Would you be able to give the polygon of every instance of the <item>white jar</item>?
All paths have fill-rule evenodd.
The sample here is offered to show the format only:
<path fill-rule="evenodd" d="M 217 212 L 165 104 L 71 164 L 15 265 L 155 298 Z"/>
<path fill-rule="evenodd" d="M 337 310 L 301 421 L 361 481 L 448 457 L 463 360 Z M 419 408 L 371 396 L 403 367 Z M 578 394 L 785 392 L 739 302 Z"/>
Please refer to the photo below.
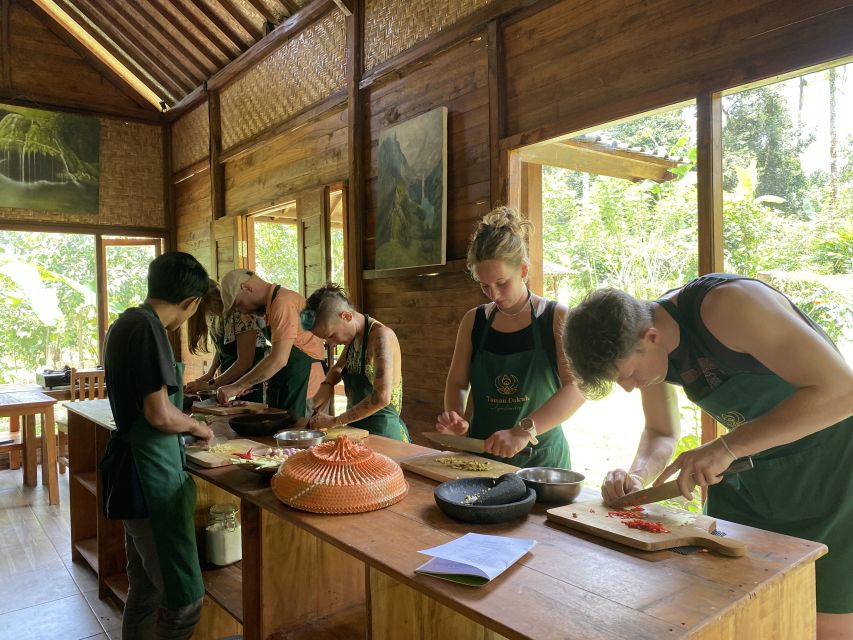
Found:
<path fill-rule="evenodd" d="M 241 526 L 238 519 L 238 511 L 236 507 L 231 505 L 213 505 L 209 512 L 208 524 L 206 528 L 206 557 L 208 562 L 220 566 L 226 566 L 242 559 Z"/>

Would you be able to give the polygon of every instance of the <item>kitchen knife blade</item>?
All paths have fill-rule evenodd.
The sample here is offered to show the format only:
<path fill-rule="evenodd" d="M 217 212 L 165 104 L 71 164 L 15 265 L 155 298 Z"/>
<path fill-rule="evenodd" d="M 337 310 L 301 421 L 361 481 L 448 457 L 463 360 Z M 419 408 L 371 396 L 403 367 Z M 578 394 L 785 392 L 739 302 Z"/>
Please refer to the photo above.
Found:
<path fill-rule="evenodd" d="M 436 432 L 424 432 L 421 434 L 434 443 L 449 447 L 463 451 L 475 453 L 485 453 L 484 444 L 485 440 Z M 533 452 L 532 447 L 527 447 L 518 453 L 524 456 L 530 457 Z"/>
<path fill-rule="evenodd" d="M 612 502 L 608 506 L 619 509 L 623 507 L 648 504 L 677 497 L 682 494 L 675 478 L 656 487 L 652 487 L 628 494 Z M 751 457 L 747 456 L 736 460 L 720 475 L 728 475 L 753 469 L 754 465 Z"/>

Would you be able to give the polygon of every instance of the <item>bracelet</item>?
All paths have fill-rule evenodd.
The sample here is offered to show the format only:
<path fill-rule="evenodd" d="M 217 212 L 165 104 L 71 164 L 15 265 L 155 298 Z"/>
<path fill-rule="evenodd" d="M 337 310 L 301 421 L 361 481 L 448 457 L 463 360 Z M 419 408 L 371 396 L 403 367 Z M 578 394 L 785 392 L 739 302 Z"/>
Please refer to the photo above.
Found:
<path fill-rule="evenodd" d="M 334 385 L 331 383 L 325 380 L 320 383 L 321 386 L 325 384 L 326 385 L 331 386 L 329 387 L 334 388 Z"/>
<path fill-rule="evenodd" d="M 733 460 L 737 460 L 738 458 L 724 439 L 723 435 L 716 438 L 720 441 L 728 453 L 732 456 Z"/>
<path fill-rule="evenodd" d="M 637 479 L 642 487 L 645 487 L 645 482 L 643 478 L 637 474 L 635 473 L 628 473 L 627 475 L 630 477 Z"/>

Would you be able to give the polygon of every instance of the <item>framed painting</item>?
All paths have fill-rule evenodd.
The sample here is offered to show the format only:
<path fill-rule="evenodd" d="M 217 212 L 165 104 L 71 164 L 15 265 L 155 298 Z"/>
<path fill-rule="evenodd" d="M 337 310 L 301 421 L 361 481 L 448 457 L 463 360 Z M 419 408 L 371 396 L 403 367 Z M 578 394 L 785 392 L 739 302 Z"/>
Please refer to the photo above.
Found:
<path fill-rule="evenodd" d="M 447 180 L 447 107 L 440 107 L 381 132 L 379 140 L 378 195 L 375 269 L 391 269 L 444 264 L 446 260 Z"/>
<path fill-rule="evenodd" d="M 97 214 L 99 210 L 99 177 L 100 123 L 97 118 L 11 105 L 0 104 L 0 207 L 6 207 L 65 213 L 86 213 Z"/>

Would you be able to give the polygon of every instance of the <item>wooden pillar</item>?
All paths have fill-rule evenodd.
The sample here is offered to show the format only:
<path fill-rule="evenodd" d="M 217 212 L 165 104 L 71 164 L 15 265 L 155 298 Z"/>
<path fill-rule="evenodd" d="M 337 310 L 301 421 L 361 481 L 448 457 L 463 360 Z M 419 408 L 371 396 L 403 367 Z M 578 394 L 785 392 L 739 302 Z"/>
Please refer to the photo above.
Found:
<path fill-rule="evenodd" d="M 361 92 L 359 84 L 363 71 L 363 30 L 364 0 L 352 0 L 351 5 L 351 15 L 346 16 L 347 98 L 348 146 L 348 204 L 346 213 L 347 219 L 345 226 L 346 239 L 347 289 L 351 300 L 358 309 L 363 310 L 361 275 L 363 271 L 364 215 L 365 200 L 364 187 L 364 154 L 365 127 Z"/>
<path fill-rule="evenodd" d="M 500 145 L 500 140 L 505 134 L 505 89 L 503 71 L 503 45 L 502 30 L 497 20 L 490 21 L 487 28 L 488 64 L 490 168 L 490 195 L 492 208 L 507 202 L 507 184 L 506 165 L 503 151 Z"/>
<path fill-rule="evenodd" d="M 221 137 L 221 124 L 220 99 L 218 90 L 211 90 L 209 94 L 208 106 L 209 118 L 209 152 L 211 201 L 212 219 L 216 220 L 225 216 L 224 167 L 220 160 L 222 150 Z"/>
<path fill-rule="evenodd" d="M 697 180 L 699 275 L 724 271 L 723 232 L 722 146 L 722 115 L 720 94 L 704 91 L 697 97 Z M 701 440 L 703 444 L 712 441 L 717 435 L 718 424 L 711 416 L 703 412 L 701 426 Z"/>
<path fill-rule="evenodd" d="M 10 31 L 9 21 L 10 15 L 10 0 L 0 0 L 0 88 L 5 89 L 12 89 L 11 74 L 11 54 Z"/>
<path fill-rule="evenodd" d="M 176 234 L 176 222 L 174 198 L 174 186 L 172 178 L 172 158 L 171 123 L 165 123 L 163 126 L 163 154 L 164 196 L 165 223 L 167 230 L 167 235 L 165 239 L 165 251 L 177 250 Z"/>

